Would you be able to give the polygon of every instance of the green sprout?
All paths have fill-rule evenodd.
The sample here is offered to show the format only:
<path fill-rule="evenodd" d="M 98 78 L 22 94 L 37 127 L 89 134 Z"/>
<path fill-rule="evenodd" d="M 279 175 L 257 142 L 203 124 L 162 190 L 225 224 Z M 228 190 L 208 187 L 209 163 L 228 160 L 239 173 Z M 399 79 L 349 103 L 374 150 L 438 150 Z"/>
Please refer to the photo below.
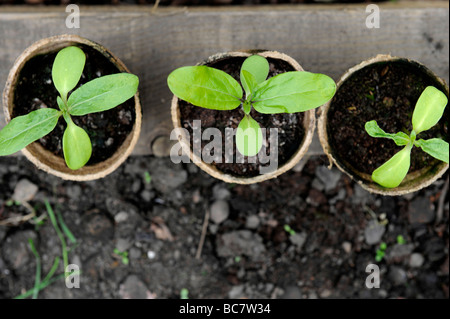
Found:
<path fill-rule="evenodd" d="M 402 245 L 406 244 L 406 241 L 402 235 L 398 235 L 397 238 L 397 244 Z"/>
<path fill-rule="evenodd" d="M 33 111 L 26 115 L 15 117 L 0 131 L 0 156 L 10 155 L 24 148 L 31 143 L 45 136 L 54 130 L 61 115 L 65 120 L 67 126 L 62 138 L 62 146 L 65 160 L 68 167 L 73 170 L 81 169 L 89 160 L 92 153 L 92 144 L 87 132 L 73 122 L 72 116 L 82 116 L 90 113 L 101 112 L 114 108 L 134 96 L 137 90 L 139 81 L 136 75 L 125 73 L 113 74 L 94 79 L 78 88 L 69 95 L 79 82 L 84 68 L 86 57 L 83 51 L 79 47 L 71 46 L 59 51 L 54 61 L 52 69 L 52 79 L 55 87 L 60 95 L 55 98 L 60 109 L 44 108 Z"/>
<path fill-rule="evenodd" d="M 284 226 L 284 230 L 292 236 L 296 234 L 296 233 L 289 225 L 285 224 Z"/>
<path fill-rule="evenodd" d="M 387 244 L 384 242 L 382 242 L 377 250 L 376 249 L 376 254 L 375 259 L 378 263 L 379 262 L 384 258 L 387 247 Z"/>
<path fill-rule="evenodd" d="M 31 296 L 33 299 L 37 299 L 39 292 L 56 281 L 62 278 L 66 278 L 70 273 L 66 272 L 68 264 L 68 254 L 70 250 L 67 246 L 64 236 L 65 235 L 72 244 L 76 244 L 76 239 L 64 222 L 60 213 L 55 214 L 52 208 L 47 200 L 45 200 L 45 205 L 52 224 L 61 242 L 64 267 L 64 271 L 61 275 L 54 276 L 60 262 L 60 257 L 55 257 L 52 267 L 44 279 L 41 279 L 42 268 L 40 255 L 35 247 L 33 240 L 29 238 L 29 245 L 32 252 L 35 257 L 36 262 L 35 283 L 33 288 L 18 296 L 14 299 L 24 299 Z"/>
<path fill-rule="evenodd" d="M 149 172 L 147 171 L 145 171 L 144 175 L 144 179 L 146 184 L 150 184 L 152 179 L 152 178 Z"/>
<path fill-rule="evenodd" d="M 120 257 L 121 257 L 121 260 L 124 265 L 128 265 L 129 263 L 128 252 L 124 251 L 125 252 L 121 252 L 118 248 L 115 248 L 114 251 L 114 253 Z"/>
<path fill-rule="evenodd" d="M 449 144 L 445 141 L 439 138 L 434 138 L 426 140 L 416 138 L 420 133 L 429 129 L 436 125 L 443 115 L 448 100 L 445 94 L 434 87 L 428 86 L 422 93 L 418 100 L 413 113 L 412 120 L 413 131 L 408 135 L 402 131 L 395 134 L 387 133 L 380 128 L 375 120 L 370 121 L 365 124 L 365 129 L 370 136 L 378 138 L 388 138 L 393 140 L 399 146 L 405 146 L 402 150 L 398 152 L 391 158 L 372 173 L 372 179 L 381 186 L 388 188 L 393 188 L 398 187 L 408 173 L 410 166 L 410 157 L 413 146 L 419 147 L 425 152 L 437 159 L 449 164 Z"/>
<path fill-rule="evenodd" d="M 187 66 L 176 69 L 168 77 L 167 81 L 170 89 L 174 95 L 196 106 L 217 110 L 233 110 L 240 106 L 244 114 L 238 126 L 236 133 L 236 146 L 239 152 L 246 156 L 254 156 L 259 153 L 263 143 L 263 135 L 259 124 L 250 115 L 252 108 L 262 114 L 292 113 L 303 112 L 321 106 L 332 98 L 336 90 L 336 84 L 331 78 L 325 75 L 301 71 L 286 72 L 267 79 L 269 72 L 269 64 L 266 58 L 258 55 L 252 55 L 243 62 L 240 71 L 240 78 L 241 84 L 230 75 L 220 70 L 206 66 Z"/>
<path fill-rule="evenodd" d="M 189 290 L 186 288 L 182 288 L 180 291 L 180 299 L 189 299 Z"/>
<path fill-rule="evenodd" d="M 235 256 L 234 261 L 236 262 L 234 263 L 239 263 L 241 261 L 241 257 L 239 256 Z"/>

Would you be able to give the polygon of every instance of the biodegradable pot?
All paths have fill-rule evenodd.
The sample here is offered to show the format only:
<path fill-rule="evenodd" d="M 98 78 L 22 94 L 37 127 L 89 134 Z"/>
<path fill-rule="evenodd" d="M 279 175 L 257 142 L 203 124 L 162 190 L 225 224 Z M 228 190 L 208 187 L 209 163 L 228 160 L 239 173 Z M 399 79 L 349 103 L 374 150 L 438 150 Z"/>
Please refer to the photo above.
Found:
<path fill-rule="evenodd" d="M 298 148 L 288 161 L 272 172 L 252 177 L 242 177 L 236 176 L 222 172 L 213 165 L 204 162 L 191 149 L 189 139 L 183 130 L 178 130 L 177 137 L 183 150 L 195 164 L 208 174 L 227 183 L 246 184 L 251 184 L 260 182 L 274 178 L 287 171 L 297 164 L 306 153 L 310 144 L 311 144 L 315 128 L 315 110 L 310 110 L 302 113 L 304 113 L 303 125 L 304 131 L 304 137 Z M 266 58 L 278 59 L 287 63 L 297 71 L 304 71 L 302 67 L 292 58 L 282 53 L 271 51 L 244 51 L 240 52 L 231 52 L 221 53 L 211 56 L 199 65 L 207 65 L 213 62 L 221 61 L 230 58 L 241 57 L 245 58 L 257 53 Z M 172 121 L 175 128 L 178 129 L 182 128 L 179 104 L 179 100 L 175 95 L 172 100 L 171 109 Z"/>
<path fill-rule="evenodd" d="M 371 179 L 371 175 L 360 171 L 347 161 L 344 154 L 340 154 L 336 151 L 330 136 L 330 122 L 329 111 L 332 106 L 335 99 L 334 98 L 319 109 L 318 128 L 319 138 L 324 151 L 328 157 L 330 162 L 330 169 L 333 164 L 349 176 L 365 189 L 370 192 L 383 195 L 396 196 L 414 192 L 430 185 L 445 173 L 449 165 L 440 161 L 434 161 L 424 168 L 409 173 L 398 187 L 390 189 L 380 186 Z M 342 76 L 337 84 L 337 95 L 341 86 L 356 72 L 374 64 L 395 62 L 400 63 L 408 63 L 408 69 L 416 70 L 428 78 L 432 82 L 436 83 L 439 87 L 448 97 L 449 93 L 449 89 L 446 83 L 423 65 L 415 61 L 398 57 L 392 57 L 389 55 L 378 55 L 351 68 Z M 415 105 L 411 105 L 410 109 L 411 115 Z M 395 143 L 386 139 L 387 143 Z M 368 139 L 372 138 L 367 134 Z M 350 100 L 348 105 L 352 105 Z M 397 132 L 388 132 L 392 134 Z"/>
<path fill-rule="evenodd" d="M 136 144 L 140 133 L 142 118 L 141 106 L 137 92 L 134 98 L 135 121 L 131 131 L 124 141 L 118 148 L 114 154 L 105 160 L 93 165 L 87 165 L 75 171 L 68 168 L 63 158 L 54 154 L 43 147 L 40 143 L 36 142 L 32 143 L 22 150 L 22 153 L 34 164 L 39 168 L 51 174 L 67 180 L 82 181 L 95 180 L 106 176 L 120 166 L 131 153 Z M 6 86 L 3 93 L 3 108 L 6 117 L 6 121 L 9 122 L 13 113 L 15 89 L 20 80 L 19 75 L 29 60 L 36 56 L 56 52 L 67 46 L 76 45 L 85 45 L 99 52 L 121 72 L 129 72 L 126 66 L 107 49 L 97 43 L 75 35 L 60 35 L 40 40 L 29 47 L 17 58 L 8 76 Z"/>

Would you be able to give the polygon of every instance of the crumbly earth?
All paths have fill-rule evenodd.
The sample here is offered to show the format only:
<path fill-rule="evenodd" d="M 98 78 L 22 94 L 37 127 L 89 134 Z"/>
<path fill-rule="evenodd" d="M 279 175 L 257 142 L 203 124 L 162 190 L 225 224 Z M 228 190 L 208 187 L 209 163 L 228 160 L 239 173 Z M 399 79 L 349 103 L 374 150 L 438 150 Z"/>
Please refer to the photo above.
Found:
<path fill-rule="evenodd" d="M 38 170 L 22 157 L 0 158 L 0 219 L 29 214 L 25 204 L 12 204 L 10 198 L 26 198 L 38 216 L 46 215 L 44 203 L 46 198 L 60 214 L 78 241 L 69 254 L 69 262 L 81 268 L 80 288 L 67 289 L 62 278 L 39 292 L 39 298 L 180 298 L 180 289 L 187 288 L 190 298 L 448 298 L 449 274 L 449 215 L 448 192 L 442 192 L 448 175 L 427 188 L 416 193 L 399 197 L 385 197 L 369 194 L 336 169 L 328 170 L 325 157 L 313 157 L 276 179 L 249 186 L 229 185 L 208 176 L 192 164 L 175 165 L 167 158 L 131 157 L 115 172 L 101 180 L 81 183 L 65 181 Z M 32 238 L 41 257 L 44 276 L 49 270 L 55 257 L 61 256 L 60 242 L 49 220 L 45 218 L 39 227 L 30 221 L 13 226 L 0 226 L 0 298 L 12 298 L 33 287 L 36 261 L 26 242 Z M 379 289 L 366 289 L 366 266 L 376 264 L 380 267 L 381 285 Z M 200 259 L 196 259 L 206 210 L 210 216 Z M 387 245 L 384 259 L 375 262 L 376 251 L 382 241 Z M 115 248 L 128 252 L 129 263 L 125 265 L 115 252 Z M 398 235 L 402 235 L 405 242 L 398 244 Z M 291 235 L 285 230 L 286 224 L 293 230 Z M 62 273 L 61 265 L 56 273 Z"/>

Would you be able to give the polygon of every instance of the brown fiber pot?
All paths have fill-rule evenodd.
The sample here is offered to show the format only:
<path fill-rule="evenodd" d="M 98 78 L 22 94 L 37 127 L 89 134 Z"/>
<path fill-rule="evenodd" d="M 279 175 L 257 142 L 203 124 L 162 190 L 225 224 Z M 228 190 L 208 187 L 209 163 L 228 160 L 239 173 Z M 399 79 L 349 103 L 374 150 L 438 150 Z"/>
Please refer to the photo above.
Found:
<path fill-rule="evenodd" d="M 142 113 L 138 93 L 134 97 L 136 119 L 132 130 L 121 146 L 118 149 L 110 158 L 94 165 L 87 165 L 79 169 L 74 171 L 68 168 L 63 158 L 57 156 L 47 150 L 40 144 L 35 141 L 22 150 L 22 153 L 34 164 L 39 168 L 51 174 L 67 180 L 82 181 L 94 180 L 104 177 L 119 167 L 131 153 L 139 137 L 142 120 Z M 3 109 L 8 123 L 11 119 L 11 113 L 13 115 L 15 87 L 19 80 L 19 74 L 26 63 L 34 56 L 54 52 L 68 46 L 80 44 L 86 45 L 100 52 L 105 58 L 109 60 L 118 68 L 120 72 L 129 72 L 126 66 L 107 49 L 96 43 L 76 35 L 60 35 L 40 40 L 29 47 L 18 57 L 8 76 L 6 86 L 3 93 Z"/>
<path fill-rule="evenodd" d="M 189 155 L 190 160 L 207 173 L 212 176 L 228 183 L 245 184 L 251 184 L 260 182 L 274 178 L 284 173 L 297 164 L 306 153 L 312 141 L 315 127 L 315 110 L 304 111 L 304 119 L 303 124 L 305 132 L 304 138 L 299 148 L 287 162 L 274 171 L 269 173 L 252 177 L 239 177 L 224 173 L 220 171 L 213 165 L 203 162 L 197 155 L 193 153 L 189 145 L 189 140 L 183 130 L 179 130 L 177 134 L 178 141 L 181 145 L 184 152 Z M 296 71 L 304 71 L 302 67 L 292 58 L 282 53 L 274 51 L 260 51 L 256 52 L 250 51 L 246 52 L 232 52 L 220 53 L 212 56 L 200 64 L 207 64 L 216 61 L 234 57 L 247 57 L 256 53 L 264 57 L 283 60 L 290 64 Z M 178 105 L 178 99 L 175 95 L 172 100 L 171 110 L 173 126 L 177 129 L 181 129 L 180 111 Z"/>
<path fill-rule="evenodd" d="M 333 99 L 319 109 L 318 129 L 319 137 L 322 146 L 325 153 L 328 157 L 330 162 L 330 168 L 333 164 L 349 176 L 365 189 L 370 192 L 383 195 L 396 196 L 411 193 L 419 190 L 430 185 L 445 173 L 449 165 L 443 162 L 439 161 L 418 171 L 410 172 L 399 186 L 391 189 L 383 187 L 372 181 L 371 175 L 363 173 L 358 171 L 333 151 L 333 145 L 330 146 L 327 129 L 327 115 L 333 100 Z M 378 55 L 351 68 L 343 75 L 337 84 L 337 91 L 344 82 L 355 72 L 375 63 L 381 62 L 400 61 L 410 63 L 412 67 L 419 69 L 432 78 L 436 79 L 442 86 L 445 90 L 444 92 L 448 97 L 449 93 L 449 89 L 446 83 L 423 65 L 415 61 L 398 57 L 392 57 L 389 55 Z"/>

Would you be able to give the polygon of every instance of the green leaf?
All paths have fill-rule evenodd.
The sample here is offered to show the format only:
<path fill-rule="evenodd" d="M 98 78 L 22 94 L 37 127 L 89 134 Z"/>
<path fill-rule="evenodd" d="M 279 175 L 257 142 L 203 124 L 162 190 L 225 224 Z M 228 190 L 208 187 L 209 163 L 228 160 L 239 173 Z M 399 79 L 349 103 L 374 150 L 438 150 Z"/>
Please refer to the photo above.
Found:
<path fill-rule="evenodd" d="M 66 106 L 61 97 L 59 96 L 57 96 L 57 103 L 61 111 L 62 111 L 66 110 Z"/>
<path fill-rule="evenodd" d="M 336 90 L 336 85 L 332 78 L 325 75 L 301 71 L 293 71 L 280 74 L 258 85 L 253 95 L 253 106 L 258 112 L 266 114 L 285 113 L 293 113 L 305 111 L 321 106 L 332 98 Z"/>
<path fill-rule="evenodd" d="M 54 61 L 52 69 L 52 76 L 53 82 L 56 88 L 60 94 L 64 101 L 66 101 L 68 92 L 72 90 L 78 83 L 81 77 L 84 68 L 86 57 L 83 51 L 77 47 L 71 46 L 65 48 L 58 52 Z"/>
<path fill-rule="evenodd" d="M 405 133 L 403 132 L 399 132 L 395 134 L 387 133 L 379 127 L 376 121 L 372 120 L 373 121 L 366 122 L 365 127 L 366 132 L 372 137 L 379 138 L 388 138 L 394 140 L 395 143 L 399 146 L 407 145 L 410 141 L 410 137 Z"/>
<path fill-rule="evenodd" d="M 76 239 L 70 230 L 65 223 L 62 217 L 61 213 L 57 213 L 57 218 L 62 230 L 72 244 L 76 244 Z"/>
<path fill-rule="evenodd" d="M 448 164 L 449 162 L 449 143 L 441 139 L 437 138 L 431 138 L 433 139 L 425 140 L 421 139 L 416 141 L 415 145 L 421 148 L 425 152 L 437 159 L 442 161 Z"/>
<path fill-rule="evenodd" d="M 266 58 L 258 55 L 253 55 L 245 59 L 242 65 L 240 75 L 241 82 L 248 98 L 254 90 L 255 87 L 266 80 L 269 72 L 269 64 Z M 246 73 L 249 72 L 250 76 Z"/>
<path fill-rule="evenodd" d="M 381 166 L 375 170 L 372 174 L 372 178 L 375 182 L 384 187 L 389 188 L 394 188 L 400 185 L 403 180 L 407 174 L 410 166 L 410 155 L 412 147 L 411 145 L 407 145 L 407 146 L 397 153 Z"/>
<path fill-rule="evenodd" d="M 251 103 L 247 100 L 245 101 L 244 101 L 243 105 L 243 109 L 244 113 L 248 115 L 249 114 L 250 114 L 252 108 Z"/>
<path fill-rule="evenodd" d="M 418 134 L 423 131 L 425 131 L 436 125 L 442 116 L 445 108 L 447 104 L 448 100 L 445 94 L 434 87 L 428 86 L 422 93 L 417 102 L 413 113 L 412 120 L 413 128 L 417 135 Z"/>
<path fill-rule="evenodd" d="M 238 151 L 242 154 L 246 156 L 253 156 L 257 155 L 262 146 L 262 140 L 263 138 L 261 129 L 258 123 L 249 115 L 245 115 L 239 124 L 237 129 L 236 136 L 236 144 Z"/>
<path fill-rule="evenodd" d="M 139 80 L 137 76 L 129 73 L 119 73 L 101 77 L 93 80 L 85 84 L 73 92 L 70 96 L 68 102 L 68 109 L 70 114 L 76 116 L 82 116 L 90 113 L 101 112 L 111 109 L 126 101 L 135 95 L 137 91 Z"/>
<path fill-rule="evenodd" d="M 31 143 L 50 133 L 56 127 L 61 112 L 55 109 L 49 108 L 45 108 L 33 111 L 26 115 L 13 118 L 0 132 L 0 156 L 10 155 L 24 148 Z"/>
<path fill-rule="evenodd" d="M 179 98 L 199 107 L 218 110 L 231 110 L 237 108 L 241 103 L 240 99 L 242 98 L 243 94 L 240 84 L 232 77 L 226 73 L 220 70 L 205 66 L 190 66 L 178 68 L 169 75 L 167 80 L 169 88 L 173 94 Z"/>
<path fill-rule="evenodd" d="M 87 133 L 81 128 L 76 125 L 71 121 L 70 121 L 64 133 L 63 138 L 63 150 L 66 163 L 69 168 L 73 170 L 76 170 L 82 167 L 87 163 L 91 156 L 92 151 L 92 147 L 90 139 Z"/>
<path fill-rule="evenodd" d="M 245 70 L 241 70 L 241 74 L 240 76 L 241 82 L 243 86 L 246 93 L 246 99 L 249 100 L 255 88 L 258 84 L 255 79 L 253 75 L 249 72 Z"/>

